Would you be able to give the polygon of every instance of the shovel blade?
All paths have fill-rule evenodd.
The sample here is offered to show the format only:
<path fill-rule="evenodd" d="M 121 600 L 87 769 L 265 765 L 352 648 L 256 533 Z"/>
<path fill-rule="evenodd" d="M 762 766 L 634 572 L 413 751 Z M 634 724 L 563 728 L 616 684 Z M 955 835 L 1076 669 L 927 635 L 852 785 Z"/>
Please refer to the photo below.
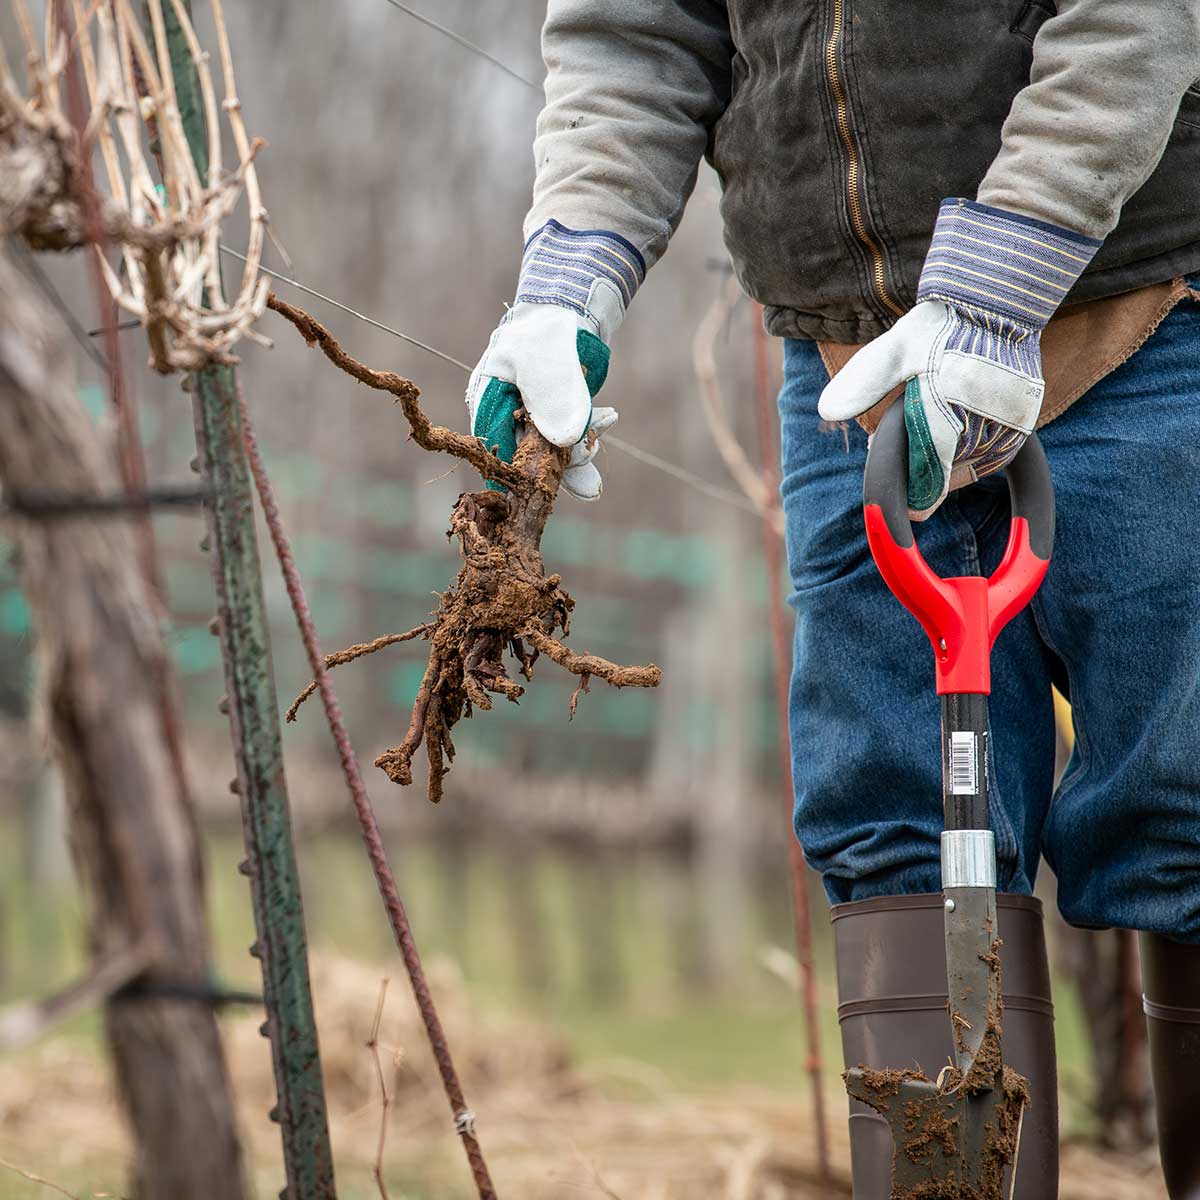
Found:
<path fill-rule="evenodd" d="M 862 1066 L 846 1071 L 844 1078 L 849 1096 L 867 1104 L 888 1121 L 894 1139 L 891 1200 L 1004 1200 L 1005 1169 L 1016 1157 L 1021 1117 L 1028 1095 L 1023 1078 L 1006 1068 L 997 1073 L 993 1087 L 970 1095 L 953 1087 L 940 1088 L 917 1070 L 876 1070 Z M 949 1072 L 952 1084 L 961 1077 Z"/>

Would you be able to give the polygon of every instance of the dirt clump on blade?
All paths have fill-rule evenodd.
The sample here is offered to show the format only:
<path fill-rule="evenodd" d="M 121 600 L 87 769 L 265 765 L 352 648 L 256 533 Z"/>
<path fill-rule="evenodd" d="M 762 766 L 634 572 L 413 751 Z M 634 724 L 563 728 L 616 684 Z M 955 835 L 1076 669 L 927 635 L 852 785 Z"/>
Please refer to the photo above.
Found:
<path fill-rule="evenodd" d="M 930 1082 L 927 1076 L 918 1070 L 908 1069 L 876 1069 L 860 1064 L 857 1069 L 861 1074 L 862 1083 L 871 1094 L 871 1098 L 865 1101 L 882 1114 L 890 1110 L 890 1099 L 896 1097 L 899 1093 L 901 1083 L 906 1080 L 913 1080 L 926 1083 Z M 846 1080 L 848 1072 L 843 1072 L 842 1079 Z"/>
<path fill-rule="evenodd" d="M 616 687 L 655 687 L 662 678 L 657 665 L 623 666 L 600 657 L 571 650 L 558 638 L 567 636 L 574 603 L 556 574 L 547 575 L 540 551 L 541 538 L 557 494 L 567 453 L 546 441 L 528 421 L 512 463 L 502 461 L 478 439 L 431 423 L 419 405 L 417 385 L 393 372 L 373 370 L 349 356 L 328 331 L 306 312 L 270 295 L 267 305 L 292 323 L 311 346 L 317 346 L 336 366 L 366 386 L 391 394 L 401 406 L 417 445 L 471 462 L 495 490 L 462 493 L 452 513 L 447 537 L 457 541 L 463 561 L 455 581 L 443 594 L 430 620 L 403 634 L 387 635 L 326 657 L 326 668 L 339 666 L 389 645 L 423 636 L 430 644 L 429 660 L 403 741 L 374 760 L 392 781 L 405 786 L 412 782 L 412 758 L 423 744 L 429 763 L 428 796 L 435 803 L 442 799 L 444 777 L 456 752 L 450 733 L 460 719 L 492 708 L 495 694 L 517 703 L 525 688 L 508 674 L 504 656 L 511 653 L 525 682 L 532 681 L 535 661 L 542 655 L 580 679 L 568 708 L 571 716 L 593 677 Z M 311 683 L 288 710 L 289 722 L 316 686 Z"/>
<path fill-rule="evenodd" d="M 940 1148 L 943 1155 L 950 1157 L 958 1153 L 957 1132 L 958 1118 L 947 1118 L 942 1111 L 934 1111 L 922 1120 L 921 1105 L 916 1101 L 911 1101 L 905 1106 L 904 1127 L 907 1132 L 918 1131 L 903 1146 L 904 1152 L 914 1164 L 930 1160 L 935 1149 Z"/>

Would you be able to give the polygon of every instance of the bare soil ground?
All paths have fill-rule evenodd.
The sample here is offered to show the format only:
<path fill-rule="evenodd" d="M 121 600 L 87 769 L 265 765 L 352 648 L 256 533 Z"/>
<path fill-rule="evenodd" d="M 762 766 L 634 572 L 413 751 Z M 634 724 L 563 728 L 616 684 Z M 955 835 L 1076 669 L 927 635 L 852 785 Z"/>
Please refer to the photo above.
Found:
<path fill-rule="evenodd" d="M 802 1096 L 749 1088 L 699 1094 L 681 1092 L 645 1064 L 622 1060 L 580 1068 L 555 1030 L 474 1009 L 453 967 L 435 962 L 431 972 L 500 1195 L 525 1200 L 595 1197 L 622 1200 L 811 1200 L 850 1195 L 847 1146 L 839 1095 L 830 1095 L 833 1178 L 822 1182 L 817 1171 L 809 1107 Z M 79 1196 L 112 1191 L 119 1180 L 102 1178 L 86 1189 L 76 1184 L 81 1163 L 119 1159 L 125 1146 L 104 1062 L 92 1042 L 63 1036 L 42 1044 L 0 1075 L 0 1158 L 51 1180 L 70 1180 Z M 383 1161 L 393 1200 L 454 1200 L 471 1195 L 457 1142 L 404 979 L 391 979 L 380 1034 L 385 1074 L 394 1097 Z M 341 1193 L 355 1197 L 378 1195 L 369 1175 L 376 1159 L 382 1104 L 373 1061 L 366 1046 L 381 982 L 376 969 L 343 959 L 317 957 L 313 976 Z M 281 1182 L 277 1127 L 265 1119 L 273 1100 L 270 1057 L 253 1012 L 225 1021 L 229 1057 L 241 1108 L 242 1126 L 260 1195 L 276 1194 Z M 1063 1152 L 1062 1200 L 1166 1200 L 1153 1160 L 1103 1155 L 1081 1144 Z M 6 1191 L 0 1178 L 0 1196 L 37 1196 L 37 1189 Z"/>

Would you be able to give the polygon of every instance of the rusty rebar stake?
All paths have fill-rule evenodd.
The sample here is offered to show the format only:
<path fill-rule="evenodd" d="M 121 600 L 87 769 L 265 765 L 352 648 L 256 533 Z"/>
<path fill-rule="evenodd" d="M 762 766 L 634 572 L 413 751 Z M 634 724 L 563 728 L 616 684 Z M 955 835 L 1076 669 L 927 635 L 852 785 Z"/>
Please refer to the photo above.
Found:
<path fill-rule="evenodd" d="M 497 1195 L 475 1128 L 475 1115 L 468 1107 L 447 1038 L 431 993 L 411 927 L 389 863 L 376 817 L 332 686 L 291 546 L 284 530 L 274 493 L 265 469 L 250 415 L 242 398 L 241 420 L 248 460 L 270 535 L 275 547 L 289 597 L 337 751 L 374 877 L 398 948 L 402 958 L 453 1119 L 454 1129 L 461 1141 L 479 1200 L 497 1200 Z"/>

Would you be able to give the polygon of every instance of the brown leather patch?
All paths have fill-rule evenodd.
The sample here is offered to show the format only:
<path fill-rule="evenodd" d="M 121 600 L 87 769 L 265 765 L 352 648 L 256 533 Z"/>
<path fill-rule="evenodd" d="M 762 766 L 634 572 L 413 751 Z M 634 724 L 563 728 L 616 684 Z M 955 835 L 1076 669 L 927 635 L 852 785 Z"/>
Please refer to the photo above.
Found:
<path fill-rule="evenodd" d="M 1181 277 L 1113 297 L 1065 307 L 1049 322 L 1040 339 L 1046 392 L 1037 427 L 1052 421 L 1104 377 L 1134 354 L 1190 289 Z M 818 349 L 831 378 L 846 365 L 861 346 L 821 341 Z M 856 420 L 869 433 L 873 433 L 884 412 L 904 391 L 898 387 Z"/>

